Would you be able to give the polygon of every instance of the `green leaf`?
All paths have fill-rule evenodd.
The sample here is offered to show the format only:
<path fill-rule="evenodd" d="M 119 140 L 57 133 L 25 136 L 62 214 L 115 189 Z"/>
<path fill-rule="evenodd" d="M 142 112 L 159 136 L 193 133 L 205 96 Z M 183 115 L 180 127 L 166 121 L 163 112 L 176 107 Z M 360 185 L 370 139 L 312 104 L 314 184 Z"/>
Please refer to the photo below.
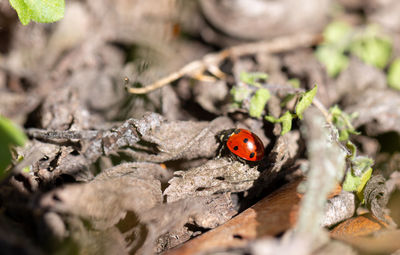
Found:
<path fill-rule="evenodd" d="M 371 177 L 373 169 L 370 166 L 361 176 L 357 176 L 349 170 L 347 174 L 345 180 L 343 184 L 343 190 L 351 192 L 356 192 L 357 196 L 362 203 L 364 202 L 363 191 L 364 188 L 366 184 Z"/>
<path fill-rule="evenodd" d="M 283 135 L 290 131 L 292 126 L 292 122 L 293 116 L 289 111 L 286 111 L 280 118 L 276 118 L 272 116 L 265 116 L 264 118 L 268 121 L 272 123 L 282 123 L 282 128 L 281 135 Z"/>
<path fill-rule="evenodd" d="M 266 104 L 270 97 L 271 96 L 270 93 L 267 89 L 263 89 L 263 88 L 257 90 L 252 98 L 251 97 L 249 111 L 250 116 L 257 118 L 261 117 L 261 116 Z"/>
<path fill-rule="evenodd" d="M 360 134 L 355 129 L 351 123 L 351 120 L 357 117 L 358 115 L 357 113 L 353 113 L 350 115 L 344 112 L 336 105 L 329 109 L 329 111 L 332 117 L 332 121 L 335 126 L 339 131 L 339 141 L 344 141 L 348 140 L 350 134 Z"/>
<path fill-rule="evenodd" d="M 302 115 L 305 110 L 310 106 L 317 92 L 317 85 L 314 85 L 316 86 L 312 89 L 304 93 L 297 104 L 295 109 L 296 113 L 300 120 L 301 119 L 304 117 Z"/>
<path fill-rule="evenodd" d="M 329 110 L 330 114 L 334 116 L 332 117 L 340 116 L 342 114 L 342 110 L 340 109 L 338 105 L 336 105 L 332 106 Z"/>
<path fill-rule="evenodd" d="M 355 191 L 359 199 L 363 202 L 363 190 L 366 184 L 370 178 L 372 174 L 373 169 L 372 168 L 373 163 L 374 163 L 372 159 L 365 157 L 357 156 L 352 162 L 351 171 L 348 171 L 345 180 L 343 184 L 343 190 L 352 192 Z"/>
<path fill-rule="evenodd" d="M 325 28 L 323 33 L 324 37 L 324 42 L 316 49 L 315 54 L 318 60 L 324 65 L 329 76 L 335 77 L 348 66 L 349 61 L 348 57 L 344 53 L 349 47 L 352 31 L 353 29 L 347 23 L 343 22 L 332 22 Z"/>
<path fill-rule="evenodd" d="M 335 77 L 341 72 L 348 67 L 349 61 L 348 57 L 340 50 L 338 50 L 334 47 L 328 46 L 323 45 L 323 46 L 318 47 L 315 53 L 317 58 L 325 67 L 327 72 L 330 77 Z"/>
<path fill-rule="evenodd" d="M 292 126 L 292 121 L 293 117 L 291 113 L 288 111 L 287 111 L 281 116 L 280 120 L 282 123 L 282 128 L 281 135 L 283 135 L 290 131 Z"/>
<path fill-rule="evenodd" d="M 398 90 L 400 90 L 400 58 L 395 59 L 391 65 L 390 65 L 387 76 L 388 85 L 392 88 Z"/>
<path fill-rule="evenodd" d="M 242 71 L 240 74 L 240 80 L 244 83 L 258 87 L 261 87 L 261 84 L 258 83 L 259 80 L 264 80 L 264 81 L 268 79 L 268 74 L 260 72 L 253 72 L 253 73 Z"/>
<path fill-rule="evenodd" d="M 374 163 L 373 159 L 363 156 L 357 156 L 352 162 L 352 168 L 355 173 L 359 176 L 363 173 L 367 171 Z"/>
<path fill-rule="evenodd" d="M 31 20 L 30 17 L 29 10 L 27 6 L 23 0 L 8 0 L 10 1 L 10 5 L 15 9 L 22 24 L 25 25 L 29 24 L 30 20 Z"/>
<path fill-rule="evenodd" d="M 369 180 L 371 177 L 373 170 L 370 166 L 364 173 L 361 177 L 360 183 L 357 190 L 357 195 L 359 199 L 363 204 L 364 202 L 364 198 L 363 191 L 366 184 Z"/>
<path fill-rule="evenodd" d="M 272 123 L 279 123 L 280 121 L 280 119 L 278 118 L 276 118 L 272 116 L 268 115 L 268 116 L 263 117 L 266 118 L 264 119 Z"/>
<path fill-rule="evenodd" d="M 8 119 L 0 115 L 0 176 L 2 177 L 4 174 L 4 172 L 11 162 L 12 160 L 12 155 L 10 151 L 10 146 L 23 146 L 27 138 L 23 132 L 15 125 Z"/>
<path fill-rule="evenodd" d="M 324 30 L 323 34 L 324 38 L 324 43 L 331 44 L 339 44 L 349 36 L 352 30 L 352 29 L 348 23 L 343 22 L 339 21 L 337 21 L 330 23 Z"/>
<path fill-rule="evenodd" d="M 350 48 L 350 52 L 360 58 L 364 62 L 382 69 L 386 66 L 390 58 L 392 50 L 392 44 L 390 40 L 372 35 L 367 35 L 357 39 L 355 39 Z"/>
<path fill-rule="evenodd" d="M 350 192 L 356 191 L 361 182 L 361 178 L 355 175 L 352 171 L 348 171 L 346 175 L 345 180 L 343 183 L 342 188 L 343 186 L 343 190 Z"/>
<path fill-rule="evenodd" d="M 357 148 L 351 141 L 347 141 L 346 146 L 347 150 L 348 148 L 350 152 L 350 155 L 348 157 L 352 160 L 354 160 L 356 156 L 357 152 Z"/>
<path fill-rule="evenodd" d="M 339 133 L 339 141 L 345 141 L 349 139 L 349 131 L 345 129 L 344 130 L 340 130 Z"/>
<path fill-rule="evenodd" d="M 65 0 L 9 0 L 11 5 L 16 11 L 20 20 L 23 25 L 27 25 L 31 20 L 34 21 L 44 23 L 49 23 L 57 21 L 63 18 L 64 14 L 65 6 Z"/>
<path fill-rule="evenodd" d="M 288 82 L 291 86 L 292 84 L 292 87 L 296 88 L 300 88 L 300 80 L 296 78 L 291 78 L 293 79 L 289 79 Z"/>
<path fill-rule="evenodd" d="M 25 142 L 27 138 L 26 137 L 24 133 L 12 122 L 8 119 L 2 116 L 0 116 L 0 134 L 1 142 L 7 142 L 14 145 L 20 146 L 24 145 Z"/>
<path fill-rule="evenodd" d="M 240 86 L 234 86 L 230 91 L 230 93 L 232 97 L 234 102 L 239 104 L 243 102 L 243 100 L 247 99 L 249 96 L 251 92 L 251 90 L 247 88 Z"/>

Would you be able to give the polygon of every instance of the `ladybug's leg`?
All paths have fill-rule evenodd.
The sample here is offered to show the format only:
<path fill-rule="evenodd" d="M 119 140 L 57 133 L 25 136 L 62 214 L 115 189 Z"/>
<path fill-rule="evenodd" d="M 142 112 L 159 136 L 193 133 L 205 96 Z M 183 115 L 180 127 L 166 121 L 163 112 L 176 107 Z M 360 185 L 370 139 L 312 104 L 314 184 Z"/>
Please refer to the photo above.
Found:
<path fill-rule="evenodd" d="M 228 131 L 222 131 L 218 136 L 219 144 L 217 156 L 217 158 L 221 158 L 223 155 L 225 149 L 226 151 L 226 143 L 229 136 L 227 132 Z"/>
<path fill-rule="evenodd" d="M 225 144 L 224 142 L 220 142 L 218 149 L 218 152 L 216 158 L 221 158 L 225 149 Z"/>
<path fill-rule="evenodd" d="M 232 152 L 230 158 L 230 159 L 236 161 L 237 161 L 243 164 L 249 164 L 247 163 L 249 162 L 244 159 L 238 156 L 233 154 Z"/>

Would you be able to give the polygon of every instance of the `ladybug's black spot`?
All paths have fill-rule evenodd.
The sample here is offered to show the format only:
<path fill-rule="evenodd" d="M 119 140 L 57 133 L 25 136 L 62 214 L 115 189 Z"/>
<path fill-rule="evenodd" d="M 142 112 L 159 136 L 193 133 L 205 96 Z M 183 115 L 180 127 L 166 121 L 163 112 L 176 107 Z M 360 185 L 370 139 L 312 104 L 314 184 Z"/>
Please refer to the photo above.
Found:
<path fill-rule="evenodd" d="M 242 131 L 239 129 L 235 129 L 234 132 L 236 134 L 238 134 Z"/>
<path fill-rule="evenodd" d="M 242 141 L 245 143 L 247 143 L 248 142 L 248 138 L 246 138 Z"/>
<path fill-rule="evenodd" d="M 233 148 L 235 151 L 238 150 L 238 146 L 234 146 L 234 148 Z"/>
<path fill-rule="evenodd" d="M 255 154 L 253 151 L 252 154 L 251 152 L 249 157 L 252 158 L 256 155 Z"/>

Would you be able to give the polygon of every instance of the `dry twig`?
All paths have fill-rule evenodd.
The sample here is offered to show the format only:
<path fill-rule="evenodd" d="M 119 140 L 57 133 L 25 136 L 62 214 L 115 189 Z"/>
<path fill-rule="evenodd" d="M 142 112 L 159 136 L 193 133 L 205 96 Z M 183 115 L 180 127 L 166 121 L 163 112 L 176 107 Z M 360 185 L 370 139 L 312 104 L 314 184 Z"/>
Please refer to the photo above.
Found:
<path fill-rule="evenodd" d="M 221 78 L 224 74 L 218 67 L 223 60 L 229 57 L 231 58 L 265 52 L 270 53 L 276 53 L 288 51 L 302 47 L 309 47 L 320 42 L 322 37 L 318 34 L 298 34 L 285 37 L 281 37 L 271 40 L 245 44 L 231 47 L 216 53 L 206 54 L 202 59 L 193 61 L 183 67 L 179 70 L 170 74 L 151 84 L 142 88 L 133 88 L 128 86 L 129 79 L 125 77 L 125 84 L 129 93 L 136 94 L 145 94 L 158 89 L 186 75 L 193 77 L 204 77 L 203 73 L 207 70 L 217 77 Z"/>

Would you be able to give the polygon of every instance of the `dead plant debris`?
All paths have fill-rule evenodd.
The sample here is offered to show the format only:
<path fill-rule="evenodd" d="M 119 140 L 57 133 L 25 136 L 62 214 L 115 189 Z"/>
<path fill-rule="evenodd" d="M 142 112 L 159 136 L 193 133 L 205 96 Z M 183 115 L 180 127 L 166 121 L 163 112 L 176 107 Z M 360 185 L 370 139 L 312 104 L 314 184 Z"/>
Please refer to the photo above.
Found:
<path fill-rule="evenodd" d="M 0 169 L 0 241 L 3 254 L 239 254 L 330 254 L 399 253 L 400 195 L 400 94 L 398 90 L 399 36 L 400 5 L 396 0 L 378 1 L 311 0 L 306 3 L 294 0 L 274 1 L 214 1 L 210 0 L 184 1 L 109 1 L 66 1 L 64 19 L 51 24 L 33 23 L 23 27 L 9 1 L 0 1 L 0 162 L 13 162 L 5 169 Z M 220 138 L 221 132 L 234 128 L 244 128 L 256 133 L 265 145 L 265 157 L 256 164 L 231 158 Z M 6 123 L 5 118 L 22 127 L 21 131 Z"/>

